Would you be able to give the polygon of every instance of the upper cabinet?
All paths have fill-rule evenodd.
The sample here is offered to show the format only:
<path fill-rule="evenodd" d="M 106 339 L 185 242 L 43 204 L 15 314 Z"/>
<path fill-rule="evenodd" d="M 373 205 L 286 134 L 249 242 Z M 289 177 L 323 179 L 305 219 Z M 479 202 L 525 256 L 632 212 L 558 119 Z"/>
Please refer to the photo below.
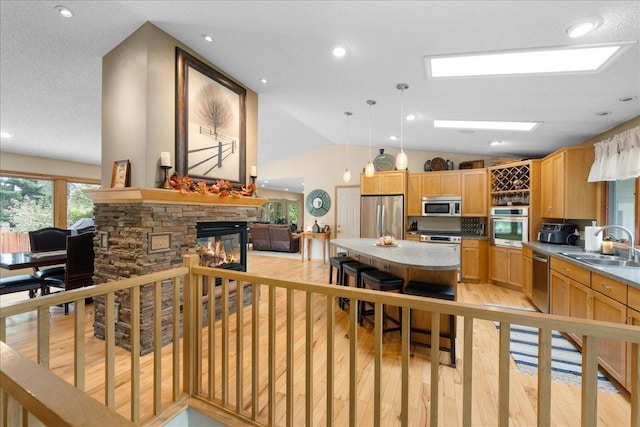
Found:
<path fill-rule="evenodd" d="M 361 195 L 388 195 L 405 194 L 407 185 L 407 171 L 393 171 L 391 172 L 378 172 L 372 177 L 368 177 L 364 174 L 360 174 L 360 179 Z"/>
<path fill-rule="evenodd" d="M 422 196 L 421 190 L 422 180 L 422 175 L 424 174 L 418 173 L 413 174 L 409 174 L 407 182 L 407 216 L 421 216 L 422 212 L 421 198 Z"/>
<path fill-rule="evenodd" d="M 595 219 L 597 215 L 597 184 L 587 182 L 588 175 L 594 160 L 594 150 L 592 146 L 577 146 L 564 148 L 544 158 L 541 164 L 541 207 L 540 216 L 547 218 L 570 219 Z"/>
<path fill-rule="evenodd" d="M 462 205 L 462 216 L 481 217 L 487 216 L 488 212 L 488 198 L 487 169 L 477 169 L 465 170 L 461 172 L 461 183 L 462 197 L 461 201 Z"/>
<path fill-rule="evenodd" d="M 461 175 L 460 171 L 444 171 L 442 172 L 429 172 L 421 174 L 422 178 L 421 188 L 422 196 L 461 196 Z"/>

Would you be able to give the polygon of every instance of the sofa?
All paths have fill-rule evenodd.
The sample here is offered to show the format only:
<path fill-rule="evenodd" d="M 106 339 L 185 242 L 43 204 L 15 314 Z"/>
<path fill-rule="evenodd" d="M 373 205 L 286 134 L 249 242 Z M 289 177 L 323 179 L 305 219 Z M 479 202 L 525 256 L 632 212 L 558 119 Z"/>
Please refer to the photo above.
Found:
<path fill-rule="evenodd" d="M 251 242 L 254 250 L 261 250 L 285 252 L 290 252 L 294 253 L 300 251 L 300 236 L 293 234 L 290 226 L 286 224 L 262 224 L 257 223 L 248 225 L 251 236 Z"/>

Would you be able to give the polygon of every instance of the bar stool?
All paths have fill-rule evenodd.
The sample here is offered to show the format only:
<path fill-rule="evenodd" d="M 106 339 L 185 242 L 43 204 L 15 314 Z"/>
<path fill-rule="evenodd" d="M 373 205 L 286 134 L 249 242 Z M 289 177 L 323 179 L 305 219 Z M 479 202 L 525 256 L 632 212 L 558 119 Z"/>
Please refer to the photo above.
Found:
<path fill-rule="evenodd" d="M 429 283 L 417 281 L 409 281 L 407 285 L 402 292 L 405 294 L 451 301 L 455 301 L 455 288 L 451 285 Z M 450 333 L 445 335 L 440 335 L 441 337 L 450 340 L 450 348 L 440 347 L 440 350 L 451 353 L 451 361 L 450 366 L 455 368 L 456 364 L 455 349 L 455 315 L 449 315 L 449 323 Z M 409 320 L 411 333 L 419 333 L 431 336 L 431 330 L 413 327 L 412 323 L 411 314 Z M 431 348 L 431 344 L 423 343 L 419 341 L 410 340 L 411 344 L 419 346 Z"/>
<path fill-rule="evenodd" d="M 363 272 L 377 270 L 376 268 L 370 265 L 356 261 L 357 262 L 352 262 L 342 264 L 343 273 L 341 283 L 344 286 L 349 286 L 349 276 L 354 277 L 356 282 L 355 286 L 358 288 L 362 288 L 362 277 L 361 275 Z M 344 304 L 349 303 L 349 299 L 345 298 L 341 298 L 339 305 L 341 309 L 344 309 Z"/>
<path fill-rule="evenodd" d="M 343 268 L 343 264 L 350 262 L 356 262 L 357 260 L 347 256 L 346 255 L 332 257 L 330 258 L 329 277 L 329 284 L 332 284 L 333 276 L 333 272 L 334 266 L 336 269 L 336 285 L 342 285 Z"/>
<path fill-rule="evenodd" d="M 363 287 L 385 292 L 390 291 L 400 291 L 404 283 L 403 279 L 385 271 L 376 270 L 363 272 L 361 276 Z M 359 324 L 363 325 L 364 321 L 374 326 L 375 307 L 370 301 L 360 301 Z M 387 332 L 400 331 L 401 327 L 400 321 L 389 314 L 384 312 L 384 305 L 382 306 L 383 320 L 386 319 L 397 325 L 396 326 L 385 329 L 383 323 L 383 334 Z"/>

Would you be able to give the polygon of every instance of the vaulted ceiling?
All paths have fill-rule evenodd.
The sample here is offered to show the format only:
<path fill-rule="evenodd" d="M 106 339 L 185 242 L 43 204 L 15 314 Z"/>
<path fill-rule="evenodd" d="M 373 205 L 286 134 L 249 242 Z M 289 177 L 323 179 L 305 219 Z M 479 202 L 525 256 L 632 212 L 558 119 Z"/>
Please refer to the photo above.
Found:
<path fill-rule="evenodd" d="M 293 155 L 345 141 L 345 111 L 353 111 L 350 123 L 350 144 L 368 145 L 368 98 L 378 101 L 373 111 L 373 145 L 397 150 L 399 143 L 388 138 L 399 133 L 400 94 L 395 85 L 401 82 L 410 85 L 404 96 L 404 111 L 414 113 L 417 119 L 404 125 L 404 148 L 495 156 L 542 156 L 562 146 L 577 144 L 640 114 L 640 1 L 145 1 L 1 1 L 1 26 L 0 116 L 2 129 L 15 135 L 0 142 L 3 151 L 97 164 L 101 163 L 101 58 L 147 20 L 187 45 L 260 95 L 258 164 L 265 164 L 286 153 Z M 634 42 L 629 49 L 599 72 L 543 75 L 433 79 L 426 74 L 424 56 L 620 42 Z M 543 123 L 531 132 L 434 129 L 433 119 L 535 121 Z M 604 24 L 583 38 L 570 40 L 565 31 L 571 23 L 586 16 L 601 16 Z M 76 13 L 72 19 L 63 19 L 53 9 L 62 3 Z M 344 58 L 332 57 L 331 48 L 339 43 L 348 49 Z M 488 145 L 492 140 L 504 141 L 498 148 Z M 204 42 L 202 34 L 211 35 L 213 43 Z"/>

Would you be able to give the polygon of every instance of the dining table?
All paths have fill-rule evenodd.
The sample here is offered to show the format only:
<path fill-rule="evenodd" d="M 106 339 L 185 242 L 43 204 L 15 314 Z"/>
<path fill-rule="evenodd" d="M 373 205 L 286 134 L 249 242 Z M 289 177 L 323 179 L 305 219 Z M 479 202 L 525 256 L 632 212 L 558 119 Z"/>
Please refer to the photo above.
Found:
<path fill-rule="evenodd" d="M 56 250 L 54 251 L 33 252 L 29 251 L 9 253 L 4 253 L 0 254 L 0 268 L 8 270 L 14 270 L 28 268 L 35 268 L 53 265 L 64 264 L 67 258 L 67 250 Z"/>

